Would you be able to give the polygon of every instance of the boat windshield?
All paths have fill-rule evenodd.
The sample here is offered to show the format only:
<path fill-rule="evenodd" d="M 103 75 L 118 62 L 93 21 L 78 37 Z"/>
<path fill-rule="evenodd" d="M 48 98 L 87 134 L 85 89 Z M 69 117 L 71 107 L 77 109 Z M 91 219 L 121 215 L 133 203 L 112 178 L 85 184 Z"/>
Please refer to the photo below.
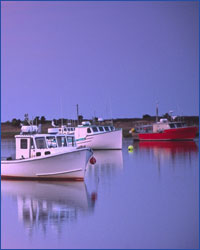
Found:
<path fill-rule="evenodd" d="M 57 146 L 56 140 L 55 136 L 47 136 L 46 139 L 48 148 L 56 148 Z"/>
<path fill-rule="evenodd" d="M 35 140 L 37 149 L 43 149 L 47 148 L 46 144 L 45 137 L 36 137 Z"/>
<path fill-rule="evenodd" d="M 169 124 L 170 128 L 179 128 L 184 127 L 185 124 L 178 122 L 180 123 L 171 123 Z"/>
<path fill-rule="evenodd" d="M 58 147 L 67 147 L 67 145 L 66 138 L 63 136 L 57 136 L 57 139 Z"/>
<path fill-rule="evenodd" d="M 69 146 L 75 146 L 75 141 L 73 136 L 67 136 L 67 142 Z"/>

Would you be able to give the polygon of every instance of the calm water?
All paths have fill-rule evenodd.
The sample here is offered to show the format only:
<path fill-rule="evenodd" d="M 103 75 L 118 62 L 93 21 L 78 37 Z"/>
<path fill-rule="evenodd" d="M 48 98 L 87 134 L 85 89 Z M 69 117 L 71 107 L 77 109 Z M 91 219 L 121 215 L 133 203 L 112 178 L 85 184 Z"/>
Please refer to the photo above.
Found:
<path fill-rule="evenodd" d="M 125 139 L 123 143 L 123 151 L 94 151 L 97 162 L 95 166 L 88 166 L 85 182 L 41 182 L 19 181 L 1 181 L 1 248 L 64 248 L 146 248 L 172 248 L 191 249 L 199 247 L 199 155 L 198 142 L 167 142 L 133 143 L 132 139 Z M 2 140 L 2 157 L 14 155 L 14 142 L 10 140 Z M 127 147 L 131 144 L 135 145 L 133 152 L 128 152 Z"/>

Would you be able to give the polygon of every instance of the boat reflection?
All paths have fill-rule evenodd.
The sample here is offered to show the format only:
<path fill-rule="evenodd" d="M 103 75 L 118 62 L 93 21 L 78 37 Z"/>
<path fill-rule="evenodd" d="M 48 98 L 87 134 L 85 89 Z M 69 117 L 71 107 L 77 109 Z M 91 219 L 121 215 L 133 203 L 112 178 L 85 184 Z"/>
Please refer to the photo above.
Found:
<path fill-rule="evenodd" d="M 84 182 L 53 182 L 19 181 L 1 181 L 1 186 L 2 194 L 15 198 L 17 202 L 18 216 L 19 221 L 23 222 L 24 226 L 27 230 L 31 236 L 34 230 L 38 231 L 41 230 L 45 233 L 50 224 L 52 229 L 59 234 L 61 233 L 63 224 L 68 223 L 72 221 L 76 221 L 80 215 L 82 216 L 87 215 L 93 212 L 95 204 L 95 198 L 94 194 L 89 194 L 86 187 Z"/>
<path fill-rule="evenodd" d="M 194 152 L 198 152 L 198 148 L 197 144 L 193 141 L 140 141 L 139 144 L 139 148 L 142 149 L 149 150 L 151 149 L 156 150 L 160 150 L 163 152 L 169 152 L 173 154 L 180 153 Z"/>
<path fill-rule="evenodd" d="M 149 155 L 153 154 L 153 156 L 160 160 L 167 160 L 165 159 L 171 160 L 174 162 L 176 159 L 181 157 L 185 160 L 189 159 L 190 160 L 193 155 L 198 155 L 198 151 L 199 151 L 197 143 L 193 141 L 141 141 L 137 143 L 137 146 L 138 150 L 142 151 Z"/>
<path fill-rule="evenodd" d="M 96 159 L 96 164 L 94 165 L 89 164 L 88 166 L 86 178 L 90 180 L 87 184 L 87 188 L 91 183 L 92 182 L 102 180 L 104 184 L 105 183 L 110 183 L 113 177 L 115 177 L 119 172 L 123 170 L 123 160 L 122 151 L 120 150 L 95 150 L 93 152 Z"/>

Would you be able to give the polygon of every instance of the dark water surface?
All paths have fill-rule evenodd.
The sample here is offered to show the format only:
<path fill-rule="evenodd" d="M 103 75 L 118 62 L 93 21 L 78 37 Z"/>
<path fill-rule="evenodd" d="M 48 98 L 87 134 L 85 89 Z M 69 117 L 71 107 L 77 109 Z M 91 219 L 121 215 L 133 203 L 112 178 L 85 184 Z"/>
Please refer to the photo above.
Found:
<path fill-rule="evenodd" d="M 199 154 L 198 142 L 147 142 L 133 143 L 132 139 L 125 139 L 123 143 L 123 150 L 94 151 L 97 162 L 95 166 L 88 166 L 85 182 L 45 182 L 17 181 L 1 181 L 1 248 L 56 248 L 128 248 L 147 249 L 154 248 L 193 249 L 199 247 Z M 10 140 L 2 140 L 2 157 L 7 157 L 14 154 L 14 142 Z M 135 145 L 133 152 L 128 152 L 127 147 L 131 144 Z"/>

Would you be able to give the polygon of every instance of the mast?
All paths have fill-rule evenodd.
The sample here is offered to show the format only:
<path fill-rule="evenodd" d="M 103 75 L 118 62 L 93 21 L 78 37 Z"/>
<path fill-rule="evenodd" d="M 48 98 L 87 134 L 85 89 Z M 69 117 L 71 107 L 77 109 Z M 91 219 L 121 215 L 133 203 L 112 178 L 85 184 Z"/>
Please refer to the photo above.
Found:
<path fill-rule="evenodd" d="M 79 125 L 79 109 L 78 104 L 76 105 L 77 111 L 77 125 Z"/>
<path fill-rule="evenodd" d="M 158 122 L 158 101 L 156 104 L 156 122 Z"/>
<path fill-rule="evenodd" d="M 109 103 L 110 109 L 111 123 L 112 127 L 113 125 L 113 118 L 112 113 L 111 102 L 111 98 L 109 98 Z"/>

